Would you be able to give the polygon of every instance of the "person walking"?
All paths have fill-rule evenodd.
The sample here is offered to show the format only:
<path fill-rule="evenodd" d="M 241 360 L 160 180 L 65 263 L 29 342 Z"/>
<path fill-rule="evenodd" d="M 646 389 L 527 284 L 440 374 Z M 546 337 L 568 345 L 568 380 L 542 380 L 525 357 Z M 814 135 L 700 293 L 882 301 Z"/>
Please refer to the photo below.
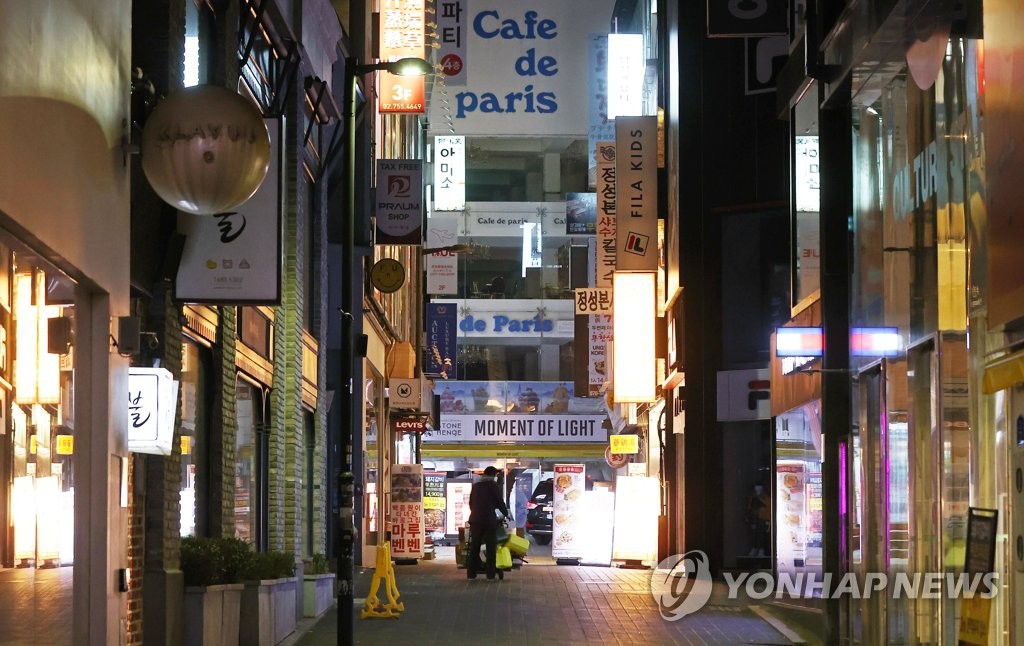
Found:
<path fill-rule="evenodd" d="M 493 580 L 496 576 L 496 560 L 498 519 L 495 511 L 500 511 L 507 519 L 510 515 L 503 498 L 501 488 L 496 480 L 498 469 L 489 465 L 484 471 L 483 477 L 472 486 L 469 500 L 470 514 L 468 521 L 471 534 L 469 557 L 467 563 L 467 579 L 476 579 L 480 563 L 479 554 L 482 545 L 486 547 L 486 563 L 485 570 L 487 578 Z"/>

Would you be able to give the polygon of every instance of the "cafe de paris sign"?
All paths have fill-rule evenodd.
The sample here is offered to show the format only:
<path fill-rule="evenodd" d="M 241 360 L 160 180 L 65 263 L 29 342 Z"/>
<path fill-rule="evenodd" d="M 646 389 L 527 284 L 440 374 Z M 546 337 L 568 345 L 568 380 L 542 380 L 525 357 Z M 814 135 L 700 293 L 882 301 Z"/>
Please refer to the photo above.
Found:
<path fill-rule="evenodd" d="M 198 85 L 175 92 L 159 103 L 147 120 L 142 134 L 141 153 L 142 168 L 154 191 L 166 202 L 184 212 L 200 215 L 214 215 L 232 210 L 247 200 L 259 187 L 267 173 L 270 151 L 270 139 L 259 108 L 238 94 L 220 86 Z"/>

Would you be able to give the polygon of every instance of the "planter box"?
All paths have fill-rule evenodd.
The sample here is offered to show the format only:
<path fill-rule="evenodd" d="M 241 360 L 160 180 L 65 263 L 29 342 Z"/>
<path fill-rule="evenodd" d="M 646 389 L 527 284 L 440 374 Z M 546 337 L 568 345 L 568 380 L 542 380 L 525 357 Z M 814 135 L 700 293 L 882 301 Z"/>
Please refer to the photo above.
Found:
<path fill-rule="evenodd" d="M 240 618 L 239 643 L 248 646 L 274 646 L 282 641 L 297 628 L 296 613 L 297 580 L 294 576 L 286 578 L 246 582 L 243 590 Z"/>
<path fill-rule="evenodd" d="M 210 586 L 185 587 L 183 642 L 186 646 L 235 646 L 239 644 L 240 611 L 244 585 L 240 583 Z"/>
<path fill-rule="evenodd" d="M 315 575 L 305 575 L 303 583 L 304 587 L 303 601 L 304 605 L 303 617 L 319 617 L 335 602 L 334 586 L 336 575 L 332 573 Z"/>

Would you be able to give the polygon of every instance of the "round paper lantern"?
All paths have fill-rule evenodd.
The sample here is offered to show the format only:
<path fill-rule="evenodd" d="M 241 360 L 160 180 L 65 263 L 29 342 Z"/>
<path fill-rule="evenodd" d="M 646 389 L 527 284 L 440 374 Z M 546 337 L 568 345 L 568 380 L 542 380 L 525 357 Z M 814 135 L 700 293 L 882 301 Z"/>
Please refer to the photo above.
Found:
<path fill-rule="evenodd" d="M 238 94 L 218 86 L 200 85 L 175 92 L 159 103 L 148 118 L 142 133 L 141 154 L 142 169 L 154 190 L 163 200 L 180 210 L 191 213 L 212 215 L 230 211 L 246 201 L 259 187 L 267 172 L 270 153 L 269 135 L 260 112 L 255 105 Z"/>

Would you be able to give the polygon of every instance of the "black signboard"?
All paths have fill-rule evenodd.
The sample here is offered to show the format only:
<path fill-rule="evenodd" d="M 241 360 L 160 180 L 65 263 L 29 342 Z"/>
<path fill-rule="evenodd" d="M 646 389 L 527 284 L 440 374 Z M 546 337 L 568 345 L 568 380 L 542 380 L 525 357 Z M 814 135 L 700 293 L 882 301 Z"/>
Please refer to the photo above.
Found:
<path fill-rule="evenodd" d="M 998 520 L 998 510 L 970 507 L 968 511 L 967 532 L 967 545 L 964 570 L 965 574 L 986 574 L 994 572 L 995 562 L 995 544 Z"/>
<path fill-rule="evenodd" d="M 787 33 L 787 0 L 707 0 L 708 37 L 715 37 L 780 35 Z"/>

